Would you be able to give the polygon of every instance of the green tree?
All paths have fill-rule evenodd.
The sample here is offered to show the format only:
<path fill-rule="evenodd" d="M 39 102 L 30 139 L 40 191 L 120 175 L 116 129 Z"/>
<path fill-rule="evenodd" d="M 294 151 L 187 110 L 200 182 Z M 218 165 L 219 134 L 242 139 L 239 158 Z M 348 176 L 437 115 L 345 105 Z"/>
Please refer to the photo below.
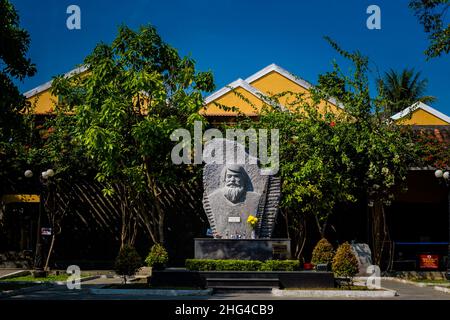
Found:
<path fill-rule="evenodd" d="M 72 197 L 73 193 L 72 187 L 92 170 L 89 160 L 85 156 L 84 150 L 80 144 L 75 138 L 76 120 L 71 114 L 66 112 L 64 105 L 57 105 L 54 108 L 55 112 L 51 117 L 47 118 L 42 126 L 39 144 L 35 144 L 32 150 L 37 153 L 33 158 L 34 163 L 30 163 L 38 166 L 44 170 L 51 167 L 55 172 L 54 176 L 48 179 L 47 186 L 43 195 L 43 202 L 49 225 L 52 229 L 52 236 L 46 259 L 44 268 L 48 270 L 52 255 L 55 249 L 57 237 L 63 232 L 64 223 L 64 219 L 72 213 L 71 208 L 77 200 Z"/>
<path fill-rule="evenodd" d="M 11 172 L 16 176 L 19 170 L 17 158 L 23 159 L 23 141 L 26 136 L 26 128 L 23 117 L 21 113 L 26 106 L 24 97 L 20 93 L 13 80 L 22 80 L 26 77 L 32 76 L 36 73 L 36 68 L 26 56 L 30 42 L 30 38 L 28 32 L 20 27 L 18 14 L 11 2 L 7 0 L 0 0 L 0 165 L 0 176 L 4 177 Z"/>
<path fill-rule="evenodd" d="M 443 53 L 447 54 L 450 50 L 450 23 L 445 26 L 445 22 L 446 15 L 450 7 L 449 0 L 410 0 L 409 7 L 414 11 L 415 15 L 423 26 L 425 31 L 429 36 L 430 44 L 425 53 L 429 59 L 441 56 Z"/>
<path fill-rule="evenodd" d="M 106 185 L 105 194 L 117 193 L 121 203 L 122 221 L 121 245 L 133 244 L 136 236 L 138 218 L 144 222 L 154 243 L 164 243 L 165 213 L 161 205 L 161 190 L 164 185 L 177 183 L 182 174 L 172 162 L 170 156 L 174 144 L 169 137 L 175 128 L 192 128 L 194 120 L 204 120 L 198 113 L 203 103 L 202 92 L 213 90 L 212 75 L 208 72 L 195 72 L 195 62 L 190 58 L 179 56 L 176 50 L 164 43 L 153 26 L 142 27 L 136 32 L 124 26 L 119 28 L 118 35 L 111 45 L 100 43 L 85 60 L 85 65 L 89 66 L 89 72 L 69 79 L 58 77 L 55 81 L 55 92 L 75 111 L 77 138 L 96 167 L 97 172 L 96 179 Z M 152 204 L 152 210 L 148 210 L 144 205 L 147 200 Z"/>
<path fill-rule="evenodd" d="M 415 72 L 414 69 L 405 69 L 400 73 L 397 72 L 391 69 L 390 71 L 385 73 L 383 79 L 379 80 L 379 86 L 380 94 L 384 95 L 386 102 L 385 110 L 388 116 L 391 116 L 396 113 L 401 111 L 419 101 L 428 104 L 434 102 L 436 97 L 424 95 L 428 83 L 427 79 L 421 79 L 421 72 Z"/>
<path fill-rule="evenodd" d="M 135 248 L 129 245 L 124 245 L 120 250 L 118 255 L 115 260 L 114 269 L 116 273 L 122 276 L 125 284 L 127 283 L 127 276 L 131 276 L 135 275 L 138 270 L 142 267 L 142 260 Z"/>
<path fill-rule="evenodd" d="M 309 216 L 314 219 L 321 237 L 325 237 L 328 231 L 329 219 L 338 204 L 360 201 L 377 202 L 387 205 L 394 199 L 395 188 L 404 184 L 409 163 L 412 146 L 408 135 L 404 135 L 396 124 L 384 120 L 382 113 L 386 100 L 383 96 L 372 98 L 369 91 L 368 68 L 368 59 L 357 51 L 349 52 L 342 49 L 331 39 L 327 38 L 332 47 L 342 56 L 353 64 L 352 74 L 343 74 L 338 64 L 334 64 L 334 70 L 322 76 L 320 84 L 308 94 L 282 93 L 291 95 L 287 113 L 279 105 L 279 97 L 274 95 L 263 110 L 257 126 L 270 129 L 279 129 L 280 137 L 280 168 L 279 173 L 282 179 L 282 211 L 289 224 L 290 237 L 295 241 L 295 256 L 300 257 L 305 243 L 306 227 L 305 221 Z M 330 98 L 330 91 L 337 95 L 344 110 L 335 112 L 330 109 L 319 110 L 319 102 Z"/>

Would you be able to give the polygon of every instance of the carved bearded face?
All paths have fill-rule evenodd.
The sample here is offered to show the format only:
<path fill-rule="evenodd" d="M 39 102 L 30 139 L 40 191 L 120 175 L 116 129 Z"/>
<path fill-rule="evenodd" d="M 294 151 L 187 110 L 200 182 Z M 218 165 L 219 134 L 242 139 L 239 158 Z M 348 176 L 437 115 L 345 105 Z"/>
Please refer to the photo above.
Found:
<path fill-rule="evenodd" d="M 241 171 L 242 170 L 240 166 L 235 166 L 227 168 L 225 175 L 225 187 L 224 196 L 230 201 L 236 204 L 240 200 L 242 196 L 245 191 L 244 185 L 244 178 Z"/>

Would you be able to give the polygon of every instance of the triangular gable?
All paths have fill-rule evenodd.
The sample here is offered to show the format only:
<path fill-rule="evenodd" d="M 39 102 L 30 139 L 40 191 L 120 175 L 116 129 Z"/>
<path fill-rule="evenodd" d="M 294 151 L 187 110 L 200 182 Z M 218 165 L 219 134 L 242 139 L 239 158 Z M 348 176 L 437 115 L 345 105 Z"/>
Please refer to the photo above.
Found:
<path fill-rule="evenodd" d="M 23 94 L 27 99 L 32 97 L 49 89 L 50 89 L 52 84 L 53 80 L 51 80 L 39 86 L 28 91 Z M 68 72 L 63 75 L 64 78 L 68 78 L 74 75 L 83 73 L 84 72 L 88 70 L 87 66 L 83 65 Z"/>
<path fill-rule="evenodd" d="M 289 91 L 292 92 L 305 94 L 305 99 L 309 92 L 314 86 L 307 81 L 294 75 L 283 68 L 275 64 L 271 64 L 245 79 L 245 81 L 262 92 L 268 95 L 278 94 Z M 323 108 L 326 104 L 343 109 L 343 105 L 333 98 L 330 98 L 322 103 Z M 288 96 L 279 101 L 286 106 L 287 104 Z"/>
<path fill-rule="evenodd" d="M 238 79 L 227 86 L 206 97 L 204 101 L 205 106 L 200 111 L 200 113 L 206 116 L 234 116 L 238 115 L 238 111 L 224 110 L 220 105 L 239 108 L 239 112 L 246 114 L 248 116 L 257 116 L 264 104 L 264 94 L 252 86 L 242 79 Z"/>
<path fill-rule="evenodd" d="M 391 117 L 394 120 L 401 124 L 410 125 L 450 125 L 450 117 L 427 105 L 421 102 L 417 102 L 411 106 L 399 112 Z"/>
<path fill-rule="evenodd" d="M 51 90 L 50 91 L 53 81 L 53 79 L 43 84 L 24 93 L 25 98 L 31 103 L 34 108 L 33 113 L 36 114 L 44 114 L 44 115 L 52 113 L 54 111 L 54 107 L 58 100 L 58 98 L 52 95 Z M 85 64 L 68 72 L 63 75 L 65 78 L 69 78 L 74 75 L 84 73 L 89 69 Z"/>

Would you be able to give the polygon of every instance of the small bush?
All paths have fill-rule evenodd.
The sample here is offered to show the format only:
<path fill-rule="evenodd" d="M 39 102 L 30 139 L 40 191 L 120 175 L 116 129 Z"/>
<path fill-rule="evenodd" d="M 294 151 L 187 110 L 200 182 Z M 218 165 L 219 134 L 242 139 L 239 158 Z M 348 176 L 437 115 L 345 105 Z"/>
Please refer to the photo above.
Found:
<path fill-rule="evenodd" d="M 299 270 L 300 268 L 300 262 L 297 260 L 266 260 L 262 265 L 259 270 L 262 271 L 292 271 Z"/>
<path fill-rule="evenodd" d="M 168 254 L 165 248 L 160 244 L 154 244 L 145 260 L 145 262 L 148 266 L 158 270 L 164 269 L 168 261 Z"/>
<path fill-rule="evenodd" d="M 142 260 L 137 252 L 134 247 L 128 245 L 124 245 L 120 250 L 118 255 L 116 259 L 114 268 L 117 274 L 122 275 L 126 284 L 126 276 L 133 276 L 138 270 L 142 265 Z"/>
<path fill-rule="evenodd" d="M 334 256 L 334 251 L 333 246 L 329 243 L 327 239 L 323 238 L 316 244 L 316 245 L 313 250 L 312 255 L 311 263 L 315 265 L 322 264 L 327 264 L 327 265 L 331 264 Z"/>
<path fill-rule="evenodd" d="M 353 252 L 349 243 L 347 241 L 338 247 L 336 254 L 333 259 L 332 264 L 332 269 L 336 277 L 340 277 L 351 278 L 355 276 L 359 271 L 358 266 L 358 262 L 357 258 Z"/>

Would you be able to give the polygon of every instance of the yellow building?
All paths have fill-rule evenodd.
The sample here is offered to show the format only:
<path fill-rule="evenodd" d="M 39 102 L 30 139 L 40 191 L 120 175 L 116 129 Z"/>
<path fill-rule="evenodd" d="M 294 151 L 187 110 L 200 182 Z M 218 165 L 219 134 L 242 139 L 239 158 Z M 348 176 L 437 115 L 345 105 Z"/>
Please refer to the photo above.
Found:
<path fill-rule="evenodd" d="M 305 80 L 292 74 L 276 64 L 271 64 L 243 80 L 239 78 L 204 99 L 204 107 L 199 112 L 214 122 L 229 121 L 241 113 L 251 117 L 256 117 L 264 105 L 268 103 L 269 97 L 287 92 L 302 94 L 304 99 L 308 101 L 312 84 Z M 450 117 L 423 103 L 419 102 L 392 116 L 392 119 L 402 124 L 409 125 L 450 125 Z M 34 113 L 38 115 L 51 114 L 59 98 L 51 95 L 51 88 L 52 80 L 24 93 L 27 100 L 35 107 Z M 330 112 L 341 112 L 345 107 L 334 98 L 319 102 L 319 109 L 323 112 L 327 107 Z M 291 95 L 287 94 L 279 98 L 280 108 L 289 109 L 289 104 L 295 98 Z M 82 66 L 64 74 L 65 78 L 88 71 L 86 66 Z"/>
<path fill-rule="evenodd" d="M 303 94 L 306 101 L 313 85 L 305 80 L 294 75 L 275 64 L 271 64 L 245 79 L 238 79 L 228 85 L 205 98 L 205 106 L 200 112 L 207 117 L 219 121 L 237 116 L 239 111 L 248 116 L 257 116 L 261 108 L 270 96 L 288 92 Z M 392 116 L 392 119 L 401 124 L 410 125 L 450 125 L 450 117 L 423 103 L 419 102 Z M 327 101 L 323 101 L 319 104 L 319 108 L 323 111 L 327 106 L 331 112 L 339 112 L 344 109 L 343 105 L 332 98 Z M 286 107 L 289 103 L 289 94 L 280 99 L 281 107 Z M 235 110 L 225 110 L 220 106 L 226 106 L 229 108 L 235 107 Z"/>
<path fill-rule="evenodd" d="M 24 93 L 27 101 L 34 107 L 33 112 L 38 115 L 46 115 L 51 114 L 54 110 L 54 106 L 58 101 L 58 97 L 52 95 L 51 90 L 52 80 L 43 84 Z M 76 74 L 81 74 L 87 71 L 89 69 L 85 66 L 81 66 L 66 73 L 64 77 L 68 78 Z"/>
<path fill-rule="evenodd" d="M 421 102 L 417 102 L 417 103 L 392 116 L 392 119 L 396 121 L 401 124 L 408 125 L 450 125 L 450 117 L 427 105 Z"/>
<path fill-rule="evenodd" d="M 199 112 L 204 116 L 217 121 L 222 121 L 237 116 L 239 112 L 251 117 L 256 116 L 260 113 L 262 107 L 269 102 L 270 97 L 279 95 L 278 101 L 282 109 L 290 109 L 289 105 L 295 101 L 296 97 L 290 94 L 282 94 L 289 92 L 297 95 L 301 95 L 305 101 L 311 101 L 310 96 L 310 89 L 314 86 L 308 82 L 294 75 L 275 64 L 271 64 L 245 79 L 238 79 L 209 96 L 205 98 L 205 107 Z M 331 98 L 318 104 L 321 111 L 325 111 L 326 107 L 330 112 L 339 112 L 343 110 L 343 105 Z M 221 106 L 225 106 L 229 108 L 236 108 L 232 110 L 221 108 Z"/>

